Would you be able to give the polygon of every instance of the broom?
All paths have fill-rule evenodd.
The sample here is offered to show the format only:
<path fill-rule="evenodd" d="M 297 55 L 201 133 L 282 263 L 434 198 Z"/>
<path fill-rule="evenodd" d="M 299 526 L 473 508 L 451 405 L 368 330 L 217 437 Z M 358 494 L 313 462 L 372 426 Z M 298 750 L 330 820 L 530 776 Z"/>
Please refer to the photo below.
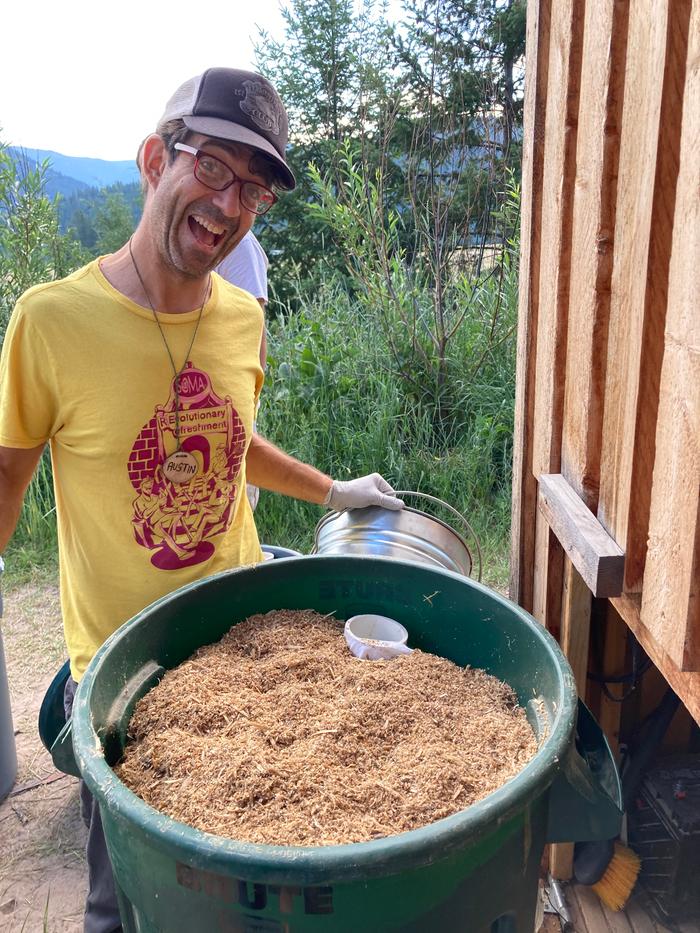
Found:
<path fill-rule="evenodd" d="M 634 851 L 618 841 L 609 840 L 601 842 L 577 843 L 575 851 L 574 871 L 577 882 L 591 886 L 602 902 L 613 911 L 618 911 L 623 909 L 632 892 L 641 868 L 641 861 Z"/>
<path fill-rule="evenodd" d="M 641 861 L 634 851 L 616 840 L 576 843 L 574 861 L 574 873 L 576 880 L 583 884 L 590 885 L 604 904 L 616 912 L 623 908 L 632 892 L 641 868 Z M 657 707 L 642 724 L 643 735 L 639 736 L 633 753 L 622 776 L 623 803 L 626 809 L 630 806 L 642 781 L 644 773 L 652 760 L 678 707 L 680 701 L 672 689 L 668 688 Z"/>

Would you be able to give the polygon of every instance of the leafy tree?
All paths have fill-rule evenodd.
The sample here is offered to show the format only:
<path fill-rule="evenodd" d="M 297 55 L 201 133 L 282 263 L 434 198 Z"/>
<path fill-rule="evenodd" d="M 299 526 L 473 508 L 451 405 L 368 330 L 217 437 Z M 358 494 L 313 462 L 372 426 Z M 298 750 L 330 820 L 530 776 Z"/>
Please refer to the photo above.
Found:
<path fill-rule="evenodd" d="M 334 169 L 340 144 L 347 138 L 361 138 L 371 126 L 377 126 L 389 82 L 385 51 L 388 40 L 388 28 L 381 15 L 376 16 L 374 0 L 366 0 L 360 15 L 355 15 L 352 0 L 293 0 L 284 10 L 285 38 L 279 42 L 262 31 L 255 50 L 258 69 L 274 83 L 289 112 L 291 148 L 289 158 L 297 180 L 296 191 L 284 195 L 274 210 L 261 221 L 255 231 L 271 259 L 271 289 L 274 297 L 284 305 L 296 306 L 299 288 L 312 287 L 321 262 L 340 272 L 343 268 L 343 260 L 331 230 L 322 218 L 312 215 L 308 207 L 316 197 L 306 167 L 312 162 L 327 169 Z"/>
<path fill-rule="evenodd" d="M 382 59 L 389 28 L 377 14 L 373 0 L 365 0 L 359 13 L 355 14 L 353 0 L 291 0 L 290 4 L 282 9 L 285 26 L 285 39 L 281 43 L 262 30 L 255 49 L 257 66 L 276 86 L 288 110 L 293 143 L 302 146 L 328 139 L 336 143 L 359 133 L 358 117 L 367 106 L 368 92 L 382 87 Z"/>
<path fill-rule="evenodd" d="M 507 156 L 522 117 L 522 70 L 518 65 L 525 53 L 525 25 L 526 5 L 524 0 L 422 0 L 417 4 L 404 0 L 405 23 L 403 29 L 393 31 L 393 42 L 405 79 L 414 99 L 413 117 L 431 120 L 437 115 L 457 114 L 471 127 L 473 143 L 496 149 L 501 157 Z"/>
<path fill-rule="evenodd" d="M 18 163 L 9 156 L 4 145 L 0 144 L 0 259 L 0 340 L 4 335 L 8 320 L 15 303 L 24 291 L 35 284 L 63 277 L 82 265 L 88 257 L 78 241 L 71 235 L 60 234 L 58 220 L 58 198 L 51 200 L 45 194 L 46 178 L 49 166 L 47 161 L 33 168 Z"/>
<path fill-rule="evenodd" d="M 315 195 L 306 167 L 311 163 L 339 191 L 344 170 L 338 155 L 351 153 L 366 181 L 380 177 L 381 197 L 377 200 L 375 223 L 386 224 L 393 209 L 401 219 L 396 235 L 405 263 L 428 251 L 433 255 L 433 285 L 437 288 L 454 251 L 470 246 L 479 250 L 495 233 L 492 217 L 498 209 L 508 170 L 516 163 L 520 97 L 517 63 L 524 52 L 525 0 L 438 0 L 404 1 L 405 22 L 390 29 L 384 7 L 367 2 L 358 16 L 348 0 L 293 0 L 284 10 L 286 41 L 277 43 L 264 33 L 256 49 L 259 68 L 276 84 L 290 111 L 292 149 L 290 157 L 300 183 L 261 224 L 258 233 L 271 259 L 271 290 L 287 304 L 295 291 L 313 286 L 320 262 L 341 273 L 346 265 L 336 226 L 329 225 L 327 215 L 312 212 Z"/>
<path fill-rule="evenodd" d="M 433 444 L 443 450 L 454 442 L 455 426 L 461 423 L 464 384 L 482 381 L 499 347 L 513 338 L 515 320 L 504 313 L 504 307 L 514 308 L 515 303 L 502 300 L 517 278 L 517 234 L 519 191 L 515 181 L 502 194 L 503 206 L 492 220 L 499 237 L 486 254 L 486 249 L 458 248 L 446 238 L 440 239 L 440 219 L 431 213 L 440 207 L 440 199 L 425 206 L 417 204 L 405 212 L 385 205 L 381 170 L 371 178 L 346 142 L 339 181 L 310 168 L 321 201 L 314 208 L 334 229 L 343 247 L 349 277 L 355 283 L 355 300 L 381 329 L 391 354 L 387 362 L 400 376 L 407 397 L 415 409 L 427 414 L 434 428 Z M 409 258 L 403 244 L 407 223 L 419 246 Z"/>
<path fill-rule="evenodd" d="M 98 223 L 102 225 L 103 231 L 113 226 L 115 231 L 113 236 L 107 238 L 107 243 L 115 244 L 119 237 L 118 231 L 125 235 L 120 245 L 124 242 L 137 223 L 142 209 L 142 199 L 140 187 L 137 183 L 119 183 L 105 188 L 89 188 L 63 198 L 59 204 L 59 219 L 61 232 L 73 230 L 76 237 L 94 256 L 106 251 L 98 246 Z M 126 205 L 126 210 L 122 209 L 122 204 Z"/>
<path fill-rule="evenodd" d="M 96 234 L 95 255 L 103 255 L 114 252 L 123 246 L 132 234 L 135 226 L 133 214 L 121 192 L 111 192 L 106 195 L 104 202 L 97 207 L 94 226 Z"/>

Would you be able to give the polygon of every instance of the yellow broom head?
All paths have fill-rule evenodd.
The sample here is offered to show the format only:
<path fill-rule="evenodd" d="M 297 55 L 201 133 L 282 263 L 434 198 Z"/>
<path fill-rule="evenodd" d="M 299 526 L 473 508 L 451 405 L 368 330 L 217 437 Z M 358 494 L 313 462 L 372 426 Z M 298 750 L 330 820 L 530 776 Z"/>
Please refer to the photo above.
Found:
<path fill-rule="evenodd" d="M 614 854 L 603 875 L 592 887 L 603 903 L 613 911 L 619 911 L 624 907 L 635 885 L 641 866 L 640 860 L 636 853 L 617 841 L 614 846 Z"/>

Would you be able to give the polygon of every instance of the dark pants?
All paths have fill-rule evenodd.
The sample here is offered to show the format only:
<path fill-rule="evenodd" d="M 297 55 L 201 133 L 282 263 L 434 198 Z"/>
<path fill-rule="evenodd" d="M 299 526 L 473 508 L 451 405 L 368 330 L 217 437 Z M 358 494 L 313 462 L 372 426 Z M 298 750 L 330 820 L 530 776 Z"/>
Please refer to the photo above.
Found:
<path fill-rule="evenodd" d="M 84 933 L 115 933 L 122 930 L 111 863 L 108 854 L 98 805 L 83 780 L 80 780 L 80 796 L 81 816 L 88 829 L 86 852 L 89 885 L 84 918 Z M 77 684 L 70 676 L 64 690 L 64 707 L 66 719 L 70 719 Z"/>

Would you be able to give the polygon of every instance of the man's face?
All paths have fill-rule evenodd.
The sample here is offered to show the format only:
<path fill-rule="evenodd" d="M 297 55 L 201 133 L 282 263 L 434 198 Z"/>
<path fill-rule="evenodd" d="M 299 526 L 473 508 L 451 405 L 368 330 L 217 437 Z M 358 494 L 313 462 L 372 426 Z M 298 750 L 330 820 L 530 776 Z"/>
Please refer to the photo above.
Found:
<path fill-rule="evenodd" d="M 240 186 L 236 182 L 223 191 L 214 191 L 201 183 L 194 177 L 194 156 L 179 151 L 171 162 L 164 150 L 162 174 L 152 192 L 152 202 L 149 207 L 151 228 L 159 251 L 166 264 L 186 276 L 196 278 L 205 274 L 216 266 L 250 230 L 256 215 L 240 203 Z M 230 167 L 238 178 L 265 184 L 264 178 L 249 171 L 248 167 L 252 153 L 244 147 L 226 144 L 205 136 L 192 133 L 187 139 L 187 144 L 210 153 Z"/>

